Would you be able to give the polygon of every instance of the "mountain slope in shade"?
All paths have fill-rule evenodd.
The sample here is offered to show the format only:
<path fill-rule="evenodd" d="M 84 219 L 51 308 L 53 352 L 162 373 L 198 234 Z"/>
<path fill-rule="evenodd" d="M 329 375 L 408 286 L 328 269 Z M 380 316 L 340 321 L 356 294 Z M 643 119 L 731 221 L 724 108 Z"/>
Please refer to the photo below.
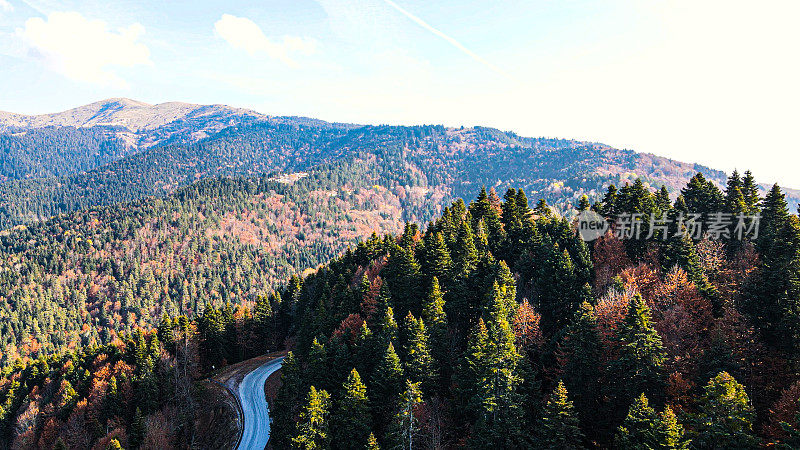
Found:
<path fill-rule="evenodd" d="M 177 144 L 191 144 L 212 136 L 226 128 L 262 122 L 323 127 L 347 127 L 347 125 L 329 124 L 323 121 L 299 117 L 273 117 L 242 108 L 235 108 L 223 105 L 201 105 L 178 102 L 171 102 L 154 105 L 123 98 L 112 98 L 58 113 L 38 115 L 25 115 L 0 111 L 0 181 L 65 176 L 91 170 L 127 156 L 158 145 Z"/>

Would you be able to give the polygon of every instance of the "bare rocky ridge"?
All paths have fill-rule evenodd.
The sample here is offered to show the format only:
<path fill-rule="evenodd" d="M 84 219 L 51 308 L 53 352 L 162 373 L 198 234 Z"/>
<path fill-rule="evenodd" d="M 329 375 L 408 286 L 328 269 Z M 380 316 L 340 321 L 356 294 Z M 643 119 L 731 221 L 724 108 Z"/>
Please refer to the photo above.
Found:
<path fill-rule="evenodd" d="M 242 124 L 270 120 L 271 117 L 248 109 L 231 107 L 223 105 L 202 105 L 179 102 L 170 102 L 153 105 L 125 98 L 112 98 L 57 113 L 37 115 L 25 115 L 0 111 L 0 133 L 9 132 L 24 132 L 28 130 L 53 127 L 94 128 L 107 129 L 129 147 L 137 149 L 146 148 L 166 142 L 179 143 L 191 143 L 207 137 L 227 127 Z"/>
<path fill-rule="evenodd" d="M 220 105 L 201 105 L 179 102 L 170 102 L 153 105 L 125 98 L 112 98 L 57 113 L 37 115 L 23 115 L 14 113 L 0 112 L 0 131 L 6 131 L 12 128 L 26 129 L 53 126 L 90 127 L 98 126 L 119 127 L 134 132 L 153 130 L 176 121 L 210 120 L 220 125 L 243 118 L 268 119 L 269 117 L 251 110 Z"/>

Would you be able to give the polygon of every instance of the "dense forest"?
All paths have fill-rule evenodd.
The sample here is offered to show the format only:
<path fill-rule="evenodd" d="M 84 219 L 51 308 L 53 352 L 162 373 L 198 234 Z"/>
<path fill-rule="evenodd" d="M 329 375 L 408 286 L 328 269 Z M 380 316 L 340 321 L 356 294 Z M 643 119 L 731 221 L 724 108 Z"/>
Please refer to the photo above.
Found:
<path fill-rule="evenodd" d="M 57 177 L 63 176 L 93 169 L 121 158 L 131 153 L 133 149 L 104 128 L 96 128 L 49 127 L 15 132 L 0 133 L 0 180 Z"/>
<path fill-rule="evenodd" d="M 119 334 L 154 326 L 163 314 L 193 316 L 207 305 L 247 304 L 292 274 L 328 261 L 358 239 L 377 233 L 401 231 L 403 220 L 425 220 L 433 217 L 444 194 L 417 186 L 391 164 L 393 157 L 386 154 L 383 164 L 377 165 L 373 156 L 367 155 L 320 167 L 295 181 L 267 176 L 251 179 L 220 179 L 201 181 L 166 198 L 153 198 L 62 215 L 49 220 L 0 232 L 0 341 L 4 350 L 0 356 L 0 368 L 19 358 L 34 358 L 60 349 L 110 343 Z"/>
<path fill-rule="evenodd" d="M 273 439 L 277 448 L 351 448 L 356 435 L 365 448 L 376 442 L 380 447 L 557 448 L 752 448 L 768 443 L 797 446 L 797 402 L 800 391 L 796 370 L 800 320 L 800 221 L 788 212 L 784 195 L 776 185 L 760 202 L 751 176 L 732 175 L 724 193 L 699 174 L 691 180 L 672 205 L 664 191 L 651 192 L 640 182 L 612 188 L 593 208 L 608 216 L 630 211 L 668 217 L 687 211 L 761 214 L 761 233 L 755 241 L 692 239 L 685 234 L 671 232 L 667 239 L 622 241 L 609 234 L 587 247 L 566 219 L 553 214 L 544 201 L 531 210 L 523 190 L 509 190 L 502 201 L 483 193 L 468 206 L 457 201 L 423 231 L 409 224 L 400 237 L 369 241 L 305 280 L 294 298 L 296 315 L 293 350 L 283 367 L 283 383 L 275 411 Z"/>
<path fill-rule="evenodd" d="M 11 447 L 116 448 L 186 447 L 202 438 L 190 406 L 202 396 L 200 379 L 214 368 L 282 347 L 289 348 L 273 413 L 273 448 L 751 448 L 772 444 L 792 449 L 799 445 L 797 353 L 800 342 L 800 219 L 790 212 L 783 192 L 776 186 L 762 198 L 751 175 L 732 174 L 724 191 L 698 173 L 672 201 L 666 189 L 654 191 L 640 180 L 609 188 L 594 204 L 581 197 L 576 209 L 591 209 L 609 218 L 626 213 L 648 214 L 673 224 L 652 239 L 618 239 L 613 232 L 587 244 L 577 236 L 574 224 L 541 199 L 531 209 L 524 189 L 508 189 L 501 200 L 493 190 L 484 190 L 468 205 L 458 199 L 427 224 L 433 210 L 418 210 L 415 221 L 389 235 L 379 231 L 305 276 L 290 276 L 291 269 L 313 264 L 310 258 L 269 275 L 257 256 L 242 257 L 225 238 L 192 248 L 192 232 L 177 234 L 170 229 L 204 231 L 238 200 L 210 200 L 241 196 L 241 204 L 278 194 L 301 202 L 324 175 L 313 173 L 289 186 L 270 179 L 201 183 L 168 198 L 68 215 L 3 235 L 5 278 L 12 290 L 44 300 L 70 299 L 66 305 L 95 305 L 65 322 L 80 323 L 87 340 L 66 351 L 60 342 L 38 352 L 25 341 L 28 354 L 8 359 L 0 383 L 0 440 Z M 681 233 L 677 217 L 687 212 L 761 215 L 758 237 L 739 241 L 731 231 L 718 239 Z M 168 209 L 171 203 L 205 205 L 210 223 L 182 219 L 181 210 Z M 116 289 L 138 302 L 124 310 L 128 316 L 147 308 L 149 320 L 102 312 L 117 305 Z M 176 259 L 135 268 L 143 253 L 161 248 Z M 32 314 L 17 322 L 29 331 L 41 326 Z M 119 255 L 134 261 L 115 267 L 109 255 Z M 6 312 L 21 302 L 6 298 Z M 92 336 L 99 324 L 108 336 Z M 128 221 L 152 220 L 146 228 Z M 289 281 L 272 290 L 279 276 Z M 363 170 L 378 170 L 366 159 Z"/>
<path fill-rule="evenodd" d="M 0 179 L 10 178 L 0 183 L 0 228 L 44 220 L 54 215 L 153 196 L 166 196 L 200 179 L 219 177 L 250 177 L 266 173 L 308 171 L 321 165 L 334 164 L 358 154 L 371 154 L 379 165 L 391 164 L 415 184 L 446 191 L 448 203 L 456 198 L 472 196 L 483 184 L 502 191 L 511 186 L 520 187 L 565 212 L 584 194 L 594 197 L 602 195 L 602 188 L 612 182 L 618 185 L 641 176 L 654 187 L 664 184 L 674 192 L 697 171 L 724 182 L 724 174 L 710 169 L 591 143 L 545 138 L 526 138 L 488 128 L 451 129 L 440 126 L 397 127 L 391 126 L 340 126 L 296 119 L 291 121 L 275 121 L 229 127 L 197 143 L 189 144 L 174 139 L 135 152 L 116 138 L 100 139 L 109 130 L 60 128 L 35 130 L 21 136 L 0 133 L 0 171 Z M 387 150 L 402 161 L 385 161 Z"/>

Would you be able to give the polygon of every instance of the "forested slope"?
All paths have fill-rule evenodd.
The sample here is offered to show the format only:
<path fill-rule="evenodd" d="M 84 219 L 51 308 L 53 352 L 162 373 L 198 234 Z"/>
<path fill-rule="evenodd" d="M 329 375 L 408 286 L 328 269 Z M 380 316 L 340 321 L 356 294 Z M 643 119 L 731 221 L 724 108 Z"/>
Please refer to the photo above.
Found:
<path fill-rule="evenodd" d="M 694 239 L 671 232 L 669 238 L 618 240 L 611 233 L 588 246 L 576 236 L 570 224 L 541 203 L 531 211 L 523 191 L 509 190 L 501 202 L 483 193 L 469 207 L 458 201 L 425 230 L 409 224 L 401 236 L 373 239 L 281 293 L 274 306 L 292 305 L 294 350 L 284 362 L 283 383 L 276 406 L 273 437 L 276 448 L 352 448 L 354 439 L 364 446 L 438 448 L 756 448 L 767 443 L 797 446 L 796 417 L 800 383 L 795 370 L 800 342 L 800 219 L 788 213 L 783 193 L 776 186 L 759 204 L 753 181 L 732 176 L 725 194 L 698 174 L 683 190 L 674 205 L 639 182 L 611 191 L 593 207 L 599 214 L 634 212 L 674 219 L 684 211 L 717 211 L 729 214 L 763 213 L 762 232 L 755 241 Z"/>
<path fill-rule="evenodd" d="M 267 277 L 250 256 L 213 260 L 234 249 L 225 238 L 188 255 L 221 281 L 189 294 L 210 301 L 194 319 L 167 310 L 161 321 L 138 322 L 123 339 L 63 355 L 45 356 L 5 368 L 0 382 L 0 434 L 15 445 L 106 446 L 113 439 L 125 447 L 186 447 L 209 432 L 199 428 L 192 412 L 204 394 L 193 381 L 214 369 L 285 345 L 292 351 L 284 362 L 283 383 L 274 406 L 273 443 L 277 448 L 429 447 L 440 448 L 755 448 L 765 444 L 797 445 L 800 383 L 795 370 L 800 337 L 800 218 L 789 213 L 783 192 L 776 186 L 761 200 L 753 178 L 733 175 L 723 192 L 699 174 L 691 179 L 674 202 L 639 181 L 608 190 L 591 208 L 601 214 L 641 213 L 672 220 L 687 211 L 762 214 L 761 232 L 756 239 L 692 239 L 673 227 L 666 238 L 619 240 L 611 233 L 589 244 L 577 237 L 572 224 L 541 201 L 532 209 L 523 190 L 511 189 L 501 198 L 485 190 L 469 205 L 457 200 L 427 227 L 409 223 L 395 235 L 372 236 L 318 269 L 272 290 L 257 281 Z M 180 201 L 223 211 L 240 202 L 214 204 L 206 194 L 245 199 L 271 188 L 288 198 L 313 197 L 313 191 L 265 180 L 252 182 L 208 182 L 181 192 Z M 166 222 L 145 228 L 150 247 L 128 248 L 124 253 L 137 254 L 162 246 L 178 248 L 180 240 L 164 239 L 181 219 L 160 211 Z M 71 250 L 61 260 L 76 260 L 107 279 L 152 286 L 146 271 L 131 277 Z M 47 248 L 36 241 L 53 222 L 36 232 L 17 229 L 16 252 Z M 30 278 L 19 285 L 23 292 L 42 291 L 61 282 Z M 158 275 L 155 290 L 168 300 L 178 283 L 161 282 Z M 93 228 L 89 214 L 75 214 L 73 230 Z M 33 270 L 72 274 L 40 258 L 41 266 Z M 254 280 L 252 301 L 242 301 L 247 279 Z M 326 181 L 323 174 L 306 177 L 309 188 Z M 125 217 L 149 217 L 134 203 Z M 369 173 L 376 161 L 355 159 Z M 174 272 L 193 274 L 193 262 Z M 241 221 L 227 233 L 241 237 Z M 124 232 L 125 226 L 111 226 L 109 233 Z M 134 298 L 149 298 L 145 289 Z M 591 207 L 584 198 L 578 208 Z"/>
<path fill-rule="evenodd" d="M 450 199 L 467 195 L 484 184 L 502 191 L 510 185 L 519 186 L 565 210 L 583 194 L 596 198 L 608 183 L 642 177 L 654 185 L 665 184 L 674 192 L 698 170 L 722 183 L 725 174 L 703 168 L 596 144 L 554 139 L 530 139 L 486 128 L 448 129 L 440 126 L 404 127 L 375 126 L 351 127 L 296 120 L 285 123 L 278 121 L 231 127 L 196 144 L 166 144 L 150 148 L 97 168 L 68 176 L 12 180 L 0 183 L 0 228 L 47 218 L 53 215 L 123 201 L 135 200 L 148 195 L 166 195 L 199 179 L 220 176 L 251 176 L 280 171 L 305 171 L 322 164 L 335 162 L 359 152 L 370 153 L 381 159 L 380 153 L 388 149 L 402 152 L 403 164 L 395 168 L 425 184 L 446 190 Z"/>
<path fill-rule="evenodd" d="M 291 184 L 264 177 L 252 179 L 222 179 L 199 182 L 163 199 L 155 198 L 67 214 L 0 233 L 0 282 L 4 288 L 0 298 L 0 333 L 4 350 L 0 362 L 4 365 L 21 356 L 30 356 L 93 343 L 110 342 L 117 333 L 150 326 L 164 313 L 193 315 L 207 304 L 245 303 L 273 287 L 275 282 L 295 273 L 327 261 L 361 237 L 400 230 L 403 220 L 426 220 L 434 215 L 444 193 L 411 184 L 400 173 L 392 170 L 391 155 L 379 162 L 374 155 L 363 155 L 318 168 Z"/>

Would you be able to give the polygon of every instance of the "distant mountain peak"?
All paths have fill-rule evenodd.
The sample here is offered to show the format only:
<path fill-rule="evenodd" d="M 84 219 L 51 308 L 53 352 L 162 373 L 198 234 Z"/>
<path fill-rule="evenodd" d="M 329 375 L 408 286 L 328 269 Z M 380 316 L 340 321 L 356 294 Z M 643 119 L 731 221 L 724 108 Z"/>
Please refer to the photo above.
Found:
<path fill-rule="evenodd" d="M 232 121 L 268 119 L 267 116 L 251 110 L 220 105 L 202 105 L 179 102 L 167 102 L 154 105 L 127 98 L 110 98 L 57 113 L 34 115 L 25 115 L 0 111 L 0 132 L 13 128 L 26 129 L 41 128 L 51 126 L 92 127 L 99 126 L 124 128 L 132 132 L 153 130 L 177 121 L 186 121 L 199 118 L 210 123 L 212 128 L 218 129 L 221 123 L 228 124 Z M 206 127 L 199 123 L 201 129 Z"/>

